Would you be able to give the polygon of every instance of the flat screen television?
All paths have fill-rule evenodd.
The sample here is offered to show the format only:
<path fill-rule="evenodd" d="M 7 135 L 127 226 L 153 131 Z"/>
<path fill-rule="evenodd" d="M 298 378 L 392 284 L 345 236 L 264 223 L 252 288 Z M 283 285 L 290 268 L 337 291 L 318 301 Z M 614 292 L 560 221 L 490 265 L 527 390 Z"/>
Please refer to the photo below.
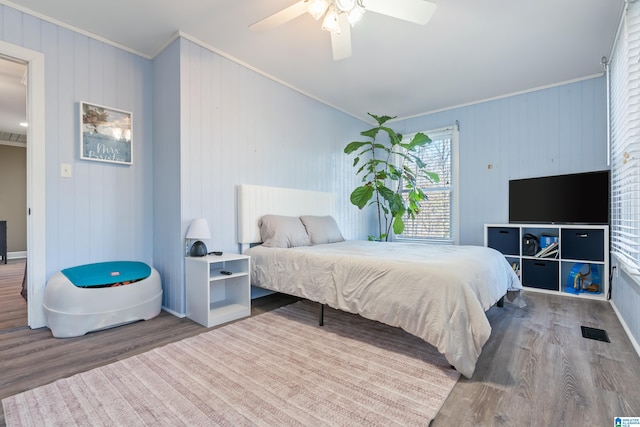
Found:
<path fill-rule="evenodd" d="M 509 182 L 509 223 L 574 224 L 608 224 L 610 208 L 610 189 L 609 170 L 601 171 L 511 180 Z"/>

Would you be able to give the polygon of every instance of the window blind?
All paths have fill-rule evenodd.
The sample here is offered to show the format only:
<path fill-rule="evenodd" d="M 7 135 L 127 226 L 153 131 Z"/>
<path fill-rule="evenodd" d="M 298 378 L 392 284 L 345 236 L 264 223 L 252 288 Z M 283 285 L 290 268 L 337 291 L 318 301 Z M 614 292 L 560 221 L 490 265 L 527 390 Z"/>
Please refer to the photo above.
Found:
<path fill-rule="evenodd" d="M 609 65 L 611 111 L 610 116 L 611 160 L 611 252 L 616 255 L 626 270 L 632 274 L 640 274 L 640 107 L 640 2 L 628 3 L 614 47 Z"/>

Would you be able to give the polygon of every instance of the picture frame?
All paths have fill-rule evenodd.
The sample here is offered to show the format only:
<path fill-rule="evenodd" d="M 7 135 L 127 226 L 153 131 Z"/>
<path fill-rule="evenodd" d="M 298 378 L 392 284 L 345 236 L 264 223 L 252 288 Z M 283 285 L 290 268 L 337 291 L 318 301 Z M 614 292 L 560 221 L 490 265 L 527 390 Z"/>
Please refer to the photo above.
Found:
<path fill-rule="evenodd" d="M 128 165 L 133 165 L 133 144 L 132 113 L 126 111 L 91 103 L 79 102 L 80 120 L 80 159 Z"/>

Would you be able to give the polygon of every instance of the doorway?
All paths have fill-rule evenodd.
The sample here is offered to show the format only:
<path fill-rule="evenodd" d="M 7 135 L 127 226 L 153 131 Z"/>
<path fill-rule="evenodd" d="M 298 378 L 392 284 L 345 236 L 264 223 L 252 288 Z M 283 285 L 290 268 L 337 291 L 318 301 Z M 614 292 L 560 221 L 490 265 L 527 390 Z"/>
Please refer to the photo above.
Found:
<path fill-rule="evenodd" d="M 0 184 L 0 247 L 0 309 L 0 329 L 13 329 L 27 326 L 27 301 L 16 296 L 21 295 L 27 251 L 26 179 L 27 175 L 26 147 L 27 139 L 27 114 L 26 110 L 27 90 L 27 63 L 0 55 Z"/>
<path fill-rule="evenodd" d="M 45 125 L 44 54 L 15 45 L 0 41 L 0 56 L 26 65 L 26 114 L 28 126 L 26 130 L 27 139 L 26 156 L 26 208 L 27 212 L 26 227 L 26 253 L 28 261 L 26 269 L 27 285 L 27 325 L 32 328 L 46 327 L 46 321 L 42 306 L 46 281 L 46 268 L 45 245 L 46 241 L 45 218 L 45 146 L 44 131 Z"/>

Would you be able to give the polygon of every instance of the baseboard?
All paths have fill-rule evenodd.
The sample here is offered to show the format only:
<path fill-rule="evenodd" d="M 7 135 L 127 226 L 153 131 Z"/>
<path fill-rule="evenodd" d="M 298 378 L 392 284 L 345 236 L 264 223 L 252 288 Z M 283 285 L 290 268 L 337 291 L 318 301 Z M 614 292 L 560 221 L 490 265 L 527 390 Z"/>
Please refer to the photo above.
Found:
<path fill-rule="evenodd" d="M 640 346 L 634 337 L 625 321 L 623 317 L 617 308 L 613 300 L 610 300 L 610 303 L 613 308 L 615 313 L 623 327 L 623 328 L 631 342 L 638 356 L 640 356 Z"/>
<path fill-rule="evenodd" d="M 7 252 L 7 258 L 8 260 L 13 259 L 22 259 L 27 258 L 27 252 L 25 251 L 16 251 L 14 252 Z"/>
<path fill-rule="evenodd" d="M 186 317 L 186 314 L 182 314 L 168 308 L 164 306 L 161 307 L 162 310 L 167 312 L 170 314 L 174 315 L 175 317 L 182 318 Z"/>

